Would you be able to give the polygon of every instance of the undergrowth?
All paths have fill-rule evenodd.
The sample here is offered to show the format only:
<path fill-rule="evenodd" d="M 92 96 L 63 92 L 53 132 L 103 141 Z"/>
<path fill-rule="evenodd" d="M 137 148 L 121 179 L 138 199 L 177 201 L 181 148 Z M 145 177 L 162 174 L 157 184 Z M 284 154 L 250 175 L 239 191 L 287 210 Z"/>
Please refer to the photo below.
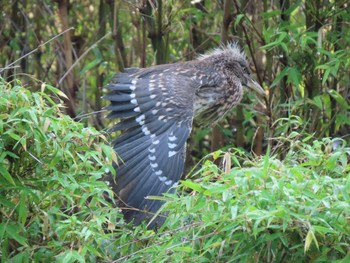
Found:
<path fill-rule="evenodd" d="M 14 81 L 12 85 L 1 81 L 0 86 L 0 230 L 1 262 L 81 262 L 88 261 L 93 262 L 105 256 L 100 242 L 109 238 L 107 228 L 116 224 L 120 217 L 116 209 L 112 209 L 112 205 L 105 201 L 104 195 L 112 195 L 111 191 L 101 179 L 107 170 L 112 170 L 112 161 L 116 158 L 112 148 L 106 144 L 108 138 L 93 128 L 87 128 L 60 112 L 60 96 L 64 96 L 60 91 L 49 85 L 41 84 L 41 92 L 32 92 Z"/>
<path fill-rule="evenodd" d="M 226 161 L 223 166 L 207 160 L 194 177 L 199 179 L 189 178 L 182 182 L 181 195 L 168 195 L 165 199 L 169 201 L 165 207 L 170 213 L 165 225 L 160 233 L 129 244 L 127 250 L 116 250 L 117 261 L 170 262 L 349 262 L 350 255 L 350 149 L 336 139 L 313 140 L 311 136 L 293 133 L 292 138 L 276 138 L 282 145 L 284 140 L 290 146 L 283 160 L 269 153 L 262 157 L 253 157 L 238 149 L 232 149 L 232 153 L 215 152 L 211 156 L 214 160 L 220 156 Z M 117 239 L 117 247 L 125 248 L 125 244 Z"/>
<path fill-rule="evenodd" d="M 49 85 L 41 84 L 41 92 L 30 92 L 15 81 L 12 85 L 1 81 L 0 88 L 0 238 L 2 262 L 333 262 L 350 262 L 350 149 L 340 138 L 315 140 L 312 135 L 300 133 L 297 128 L 283 137 L 274 138 L 273 148 L 260 158 L 233 147 L 226 152 L 215 152 L 201 162 L 201 168 L 181 183 L 177 194 L 167 194 L 163 199 L 168 201 L 164 207 L 169 213 L 166 223 L 156 232 L 147 230 L 145 225 L 134 227 L 123 223 L 120 212 L 104 199 L 106 195 L 112 198 L 112 193 L 102 179 L 106 172 L 113 170 L 112 162 L 116 157 L 105 136 L 92 128 L 87 128 L 60 112 L 60 91 Z"/>

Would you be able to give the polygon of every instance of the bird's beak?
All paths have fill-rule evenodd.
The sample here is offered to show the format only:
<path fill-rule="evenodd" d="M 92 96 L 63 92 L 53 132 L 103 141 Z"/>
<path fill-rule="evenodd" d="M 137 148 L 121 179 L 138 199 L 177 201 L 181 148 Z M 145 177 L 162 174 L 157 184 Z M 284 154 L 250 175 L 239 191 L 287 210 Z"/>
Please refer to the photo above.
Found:
<path fill-rule="evenodd" d="M 247 82 L 246 86 L 251 89 L 258 93 L 260 96 L 265 97 L 266 97 L 266 93 L 264 89 L 253 79 L 252 78 L 248 78 L 248 82 Z"/>

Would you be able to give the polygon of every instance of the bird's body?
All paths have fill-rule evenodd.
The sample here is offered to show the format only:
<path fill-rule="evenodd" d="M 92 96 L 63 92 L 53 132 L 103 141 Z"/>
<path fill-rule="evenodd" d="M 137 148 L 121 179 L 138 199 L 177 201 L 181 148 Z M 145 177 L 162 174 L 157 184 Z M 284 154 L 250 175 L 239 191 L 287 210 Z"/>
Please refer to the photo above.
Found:
<path fill-rule="evenodd" d="M 182 174 L 184 166 L 186 141 L 191 131 L 193 118 L 201 125 L 210 125 L 218 121 L 228 111 L 240 101 L 243 95 L 242 85 L 249 86 L 263 93 L 260 86 L 252 79 L 245 56 L 240 51 L 236 45 L 231 44 L 228 47 L 216 50 L 193 61 L 162 65 L 141 69 L 132 68 L 116 75 L 109 86 L 111 93 L 104 97 L 112 103 L 106 108 L 111 111 L 108 118 L 122 118 L 121 122 L 114 126 L 110 131 L 122 131 L 121 135 L 114 140 L 113 147 L 122 160 L 116 165 L 116 178 L 108 178 L 119 199 L 119 205 L 123 210 L 126 220 L 139 224 L 143 219 L 150 220 L 160 207 L 163 202 L 147 199 L 147 196 L 158 196 L 174 188 L 177 184 Z M 157 218 L 150 227 L 161 224 L 163 219 Z"/>

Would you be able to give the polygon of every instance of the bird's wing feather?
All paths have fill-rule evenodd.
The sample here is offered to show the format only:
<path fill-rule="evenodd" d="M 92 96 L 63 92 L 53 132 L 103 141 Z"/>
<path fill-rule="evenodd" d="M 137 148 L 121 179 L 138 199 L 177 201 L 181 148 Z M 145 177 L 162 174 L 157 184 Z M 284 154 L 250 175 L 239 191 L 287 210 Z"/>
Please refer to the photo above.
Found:
<path fill-rule="evenodd" d="M 144 198 L 153 195 L 158 196 L 166 192 L 176 185 L 183 172 L 185 157 L 185 145 L 191 130 L 193 117 L 193 99 L 195 90 L 191 79 L 175 67 L 171 69 L 160 66 L 147 69 L 129 69 L 122 73 L 116 75 L 109 86 L 111 93 L 104 97 L 112 103 L 106 108 L 111 111 L 107 118 L 122 118 L 121 122 L 114 126 L 111 131 L 123 131 L 121 135 L 114 140 L 113 145 L 116 152 L 121 157 L 122 161 L 116 165 L 116 181 L 112 183 L 115 191 L 124 204 L 124 213 L 127 221 L 132 221 L 136 224 L 146 218 L 150 219 L 160 207 L 162 202 Z"/>

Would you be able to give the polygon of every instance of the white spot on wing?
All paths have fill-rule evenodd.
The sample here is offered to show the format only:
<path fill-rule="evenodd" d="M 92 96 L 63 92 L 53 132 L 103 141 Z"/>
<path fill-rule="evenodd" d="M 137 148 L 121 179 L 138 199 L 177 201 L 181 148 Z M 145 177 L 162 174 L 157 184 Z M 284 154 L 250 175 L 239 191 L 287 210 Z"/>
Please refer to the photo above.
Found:
<path fill-rule="evenodd" d="M 137 123 L 141 126 L 145 125 L 144 124 L 145 116 L 144 114 L 142 115 L 141 115 L 135 119 Z"/>
<path fill-rule="evenodd" d="M 153 111 L 152 109 L 152 114 L 155 115 L 157 114 L 159 110 L 155 109 Z"/>
<path fill-rule="evenodd" d="M 169 180 L 165 182 L 165 185 L 170 185 L 174 182 L 171 180 Z"/>
<path fill-rule="evenodd" d="M 163 176 L 164 177 L 159 176 L 159 178 L 158 176 L 159 180 L 164 182 L 165 180 L 166 182 L 167 177 Z"/>
<path fill-rule="evenodd" d="M 151 153 L 155 153 L 155 148 L 150 148 L 147 150 Z"/>
<path fill-rule="evenodd" d="M 169 141 L 173 142 L 173 141 L 177 140 L 177 137 L 173 135 L 174 136 L 170 136 L 169 139 L 168 137 Z"/>
<path fill-rule="evenodd" d="M 168 143 L 168 147 L 171 149 L 175 148 L 177 145 L 178 144 L 172 143 Z"/>
<path fill-rule="evenodd" d="M 153 168 L 157 168 L 158 166 L 158 164 L 156 163 L 150 163 L 151 167 Z"/>
<path fill-rule="evenodd" d="M 131 93 L 130 96 L 132 99 L 135 98 L 136 94 L 135 96 L 135 93 Z"/>
<path fill-rule="evenodd" d="M 149 155 L 148 157 L 150 161 L 155 161 L 156 160 L 156 156 L 154 155 Z"/>
<path fill-rule="evenodd" d="M 136 88 L 136 86 L 134 85 L 130 85 L 130 88 L 133 92 Z M 133 81 L 134 81 L 134 80 L 133 79 Z M 135 82 L 136 84 L 136 81 Z"/>
<path fill-rule="evenodd" d="M 145 133 L 143 134 L 147 136 L 150 135 L 150 132 L 146 126 L 143 126 L 142 128 L 142 132 Z"/>
<path fill-rule="evenodd" d="M 162 175 L 163 171 L 161 170 L 159 170 L 154 173 L 158 176 Z"/>
<path fill-rule="evenodd" d="M 145 115 L 143 114 L 141 115 L 137 118 L 136 119 L 137 122 L 139 122 L 145 119 Z M 170 139 L 170 138 L 169 137 L 169 139 Z"/>
<path fill-rule="evenodd" d="M 156 98 L 156 96 L 157 95 L 153 94 L 149 97 L 152 99 Z"/>
<path fill-rule="evenodd" d="M 154 140 L 156 141 L 152 141 L 152 144 L 156 145 L 159 144 L 159 140 Z"/>
<path fill-rule="evenodd" d="M 175 151 L 169 151 L 168 156 L 169 157 L 175 156 L 174 155 L 178 152 Z"/>
<path fill-rule="evenodd" d="M 140 108 L 139 107 L 135 107 L 137 108 L 134 108 L 135 113 L 136 112 L 140 112 Z"/>
<path fill-rule="evenodd" d="M 135 105 L 137 104 L 137 100 L 136 99 L 132 99 L 130 102 Z"/>

